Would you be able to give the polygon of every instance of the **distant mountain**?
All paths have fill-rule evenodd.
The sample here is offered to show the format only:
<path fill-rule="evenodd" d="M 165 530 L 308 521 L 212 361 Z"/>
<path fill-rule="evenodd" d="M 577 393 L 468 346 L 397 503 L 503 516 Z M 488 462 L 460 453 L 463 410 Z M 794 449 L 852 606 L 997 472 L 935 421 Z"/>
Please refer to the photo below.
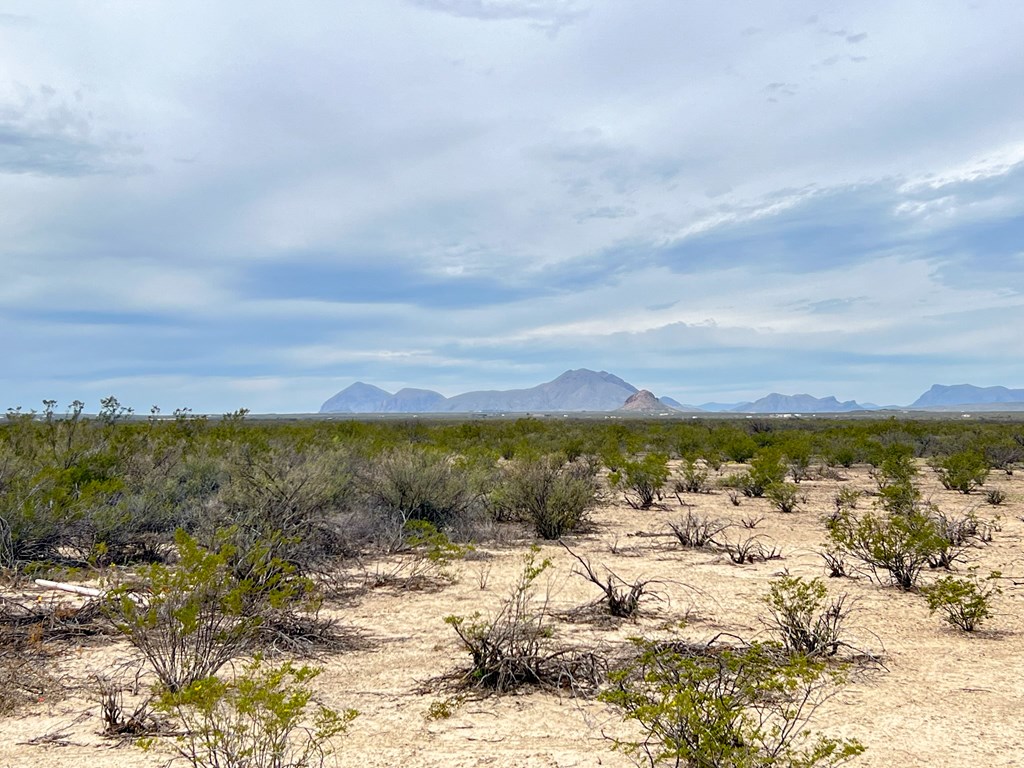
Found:
<path fill-rule="evenodd" d="M 636 387 L 605 371 L 597 372 L 586 369 L 568 370 L 553 380 L 528 389 L 481 391 L 468 392 L 447 398 L 436 392 L 420 389 L 404 389 L 393 395 L 379 388 L 359 382 L 348 387 L 326 401 L 320 409 L 320 413 L 368 413 L 391 412 L 397 413 L 468 412 L 511 413 L 565 411 L 569 412 L 592 411 L 611 411 L 620 407 L 627 398 L 638 391 Z"/>
<path fill-rule="evenodd" d="M 640 390 L 629 397 L 617 410 L 636 413 L 668 413 L 676 410 L 668 405 L 662 400 L 660 400 L 648 390 Z"/>
<path fill-rule="evenodd" d="M 444 395 L 431 390 L 411 388 L 403 388 L 390 398 L 386 404 L 388 410 L 395 412 L 413 413 L 418 412 L 431 412 L 440 409 L 447 400 Z"/>
<path fill-rule="evenodd" d="M 865 409 L 855 401 L 840 402 L 833 396 L 818 398 L 806 394 L 788 395 L 772 393 L 753 402 L 738 405 L 728 410 L 734 412 L 757 413 L 828 413 L 860 411 Z"/>
<path fill-rule="evenodd" d="M 708 402 L 699 404 L 697 408 L 703 411 L 714 412 L 722 412 L 735 411 L 742 412 L 748 406 L 753 404 L 747 400 L 746 402 L 734 403 Z"/>
<path fill-rule="evenodd" d="M 379 412 L 385 409 L 386 405 L 394 396 L 390 393 L 378 387 L 361 382 L 356 382 L 338 393 L 326 401 L 321 407 L 320 413 L 341 412 L 358 413 Z"/>
<path fill-rule="evenodd" d="M 658 399 L 664 404 L 675 410 L 692 413 L 698 413 L 704 410 L 698 407 L 684 404 L 672 398 L 667 396 L 663 396 Z"/>
<path fill-rule="evenodd" d="M 1009 389 L 1002 386 L 980 387 L 968 384 L 947 386 L 943 385 L 934 385 L 907 408 L 914 409 L 938 408 L 952 406 L 1024 403 L 1024 389 Z"/>

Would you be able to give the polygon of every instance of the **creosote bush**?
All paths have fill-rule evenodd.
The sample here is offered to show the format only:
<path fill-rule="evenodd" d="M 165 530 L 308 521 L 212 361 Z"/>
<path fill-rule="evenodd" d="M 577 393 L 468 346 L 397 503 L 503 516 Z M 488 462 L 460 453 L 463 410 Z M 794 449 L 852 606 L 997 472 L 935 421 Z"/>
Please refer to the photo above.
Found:
<path fill-rule="evenodd" d="M 250 441 L 229 445 L 223 458 L 226 477 L 215 504 L 197 526 L 203 542 L 211 547 L 219 544 L 225 529 L 232 528 L 232 544 L 243 554 L 255 546 L 267 548 L 267 557 L 283 561 L 304 573 L 310 573 L 325 566 L 342 547 L 334 518 L 350 504 L 354 491 L 354 459 L 343 452 L 326 446 L 313 453 L 283 441 L 257 439 L 255 435 Z"/>
<path fill-rule="evenodd" d="M 596 477 L 597 466 L 582 458 L 567 462 L 557 455 L 548 455 L 544 457 L 514 460 L 504 467 L 497 487 L 490 497 L 490 502 L 500 518 L 520 520 L 530 524 L 538 536 L 552 541 L 576 530 L 586 522 L 587 516 L 596 503 L 598 487 Z"/>
<path fill-rule="evenodd" d="M 845 606 L 845 594 L 829 602 L 827 589 L 822 581 L 816 578 L 810 580 L 785 575 L 772 581 L 768 593 L 763 600 L 767 607 L 770 617 L 765 623 L 768 628 L 778 638 L 786 652 L 818 656 L 834 656 L 843 642 L 843 624 L 849 613 Z"/>
<path fill-rule="evenodd" d="M 546 606 L 537 604 L 534 581 L 551 565 L 550 559 L 537 560 L 532 550 L 524 557 L 523 568 L 509 597 L 505 600 L 496 616 L 489 620 L 482 619 L 478 613 L 468 620 L 464 617 L 449 616 L 444 619 L 454 630 L 464 648 L 472 656 L 472 666 L 467 678 L 475 684 L 501 693 L 525 684 L 540 684 L 544 678 L 542 666 L 542 648 L 544 640 L 551 635 Z"/>
<path fill-rule="evenodd" d="M 863 494 L 859 489 L 854 488 L 844 487 L 839 490 L 833 498 L 833 502 L 836 512 L 839 513 L 856 509 Z"/>
<path fill-rule="evenodd" d="M 236 578 L 230 566 L 236 552 L 228 545 L 216 551 L 205 550 L 182 530 L 176 536 L 178 560 L 174 565 L 154 564 L 138 569 L 138 584 L 123 584 L 108 591 L 103 604 L 104 610 L 115 626 L 146 658 L 162 685 L 173 693 L 216 673 L 225 663 L 248 650 L 262 620 L 260 609 L 264 606 L 281 607 L 296 597 L 296 584 L 279 580 L 280 573 L 263 581 Z"/>
<path fill-rule="evenodd" d="M 699 463 L 691 458 L 685 458 L 680 468 L 680 477 L 675 481 L 674 490 L 676 494 L 685 493 L 706 493 L 710 492 L 709 475 L 709 470 L 706 463 Z"/>
<path fill-rule="evenodd" d="M 640 458 L 624 459 L 618 462 L 620 468 L 609 473 L 608 478 L 611 487 L 621 489 L 625 500 L 632 508 L 640 510 L 648 509 L 663 499 L 662 490 L 670 475 L 668 464 L 668 456 L 662 453 L 653 452 L 646 454 Z"/>
<path fill-rule="evenodd" d="M 807 656 L 786 654 L 777 645 L 757 644 L 735 648 L 710 645 L 696 649 L 640 640 L 638 656 L 629 666 L 611 674 L 611 685 L 599 698 L 622 709 L 625 719 L 637 723 L 641 738 L 616 740 L 616 747 L 642 765 L 699 768 L 813 768 L 842 765 L 862 753 L 865 748 L 855 740 L 840 740 L 810 733 L 808 726 L 815 711 L 844 681 L 842 670 Z"/>
<path fill-rule="evenodd" d="M 887 448 L 874 471 L 881 505 L 887 512 L 895 514 L 910 513 L 916 508 L 920 499 L 920 493 L 913 481 L 918 472 L 909 449 L 899 443 Z"/>
<path fill-rule="evenodd" d="M 1006 501 L 1007 497 L 1006 493 L 1001 489 L 996 488 L 986 491 L 985 496 L 985 502 L 990 505 L 995 506 L 1000 506 Z"/>
<path fill-rule="evenodd" d="M 898 513 L 886 515 L 869 510 L 858 517 L 848 512 L 841 513 L 827 522 L 828 534 L 835 551 L 853 556 L 867 564 L 877 576 L 884 572 L 889 582 L 906 591 L 915 588 L 921 572 L 947 543 L 932 518 L 920 511 L 915 510 L 905 514 Z"/>
<path fill-rule="evenodd" d="M 934 460 L 933 465 L 943 486 L 949 490 L 955 490 L 968 495 L 976 488 L 984 484 L 989 472 L 989 464 L 983 453 L 974 451 L 962 451 Z"/>
<path fill-rule="evenodd" d="M 310 712 L 312 692 L 308 685 L 322 670 L 306 666 L 295 667 L 290 661 L 276 667 L 268 667 L 258 658 L 244 666 L 233 680 L 224 681 L 216 677 L 201 678 L 176 691 L 164 691 L 153 704 L 157 711 L 174 717 L 182 724 L 184 733 L 169 742 L 176 753 L 196 768 L 242 768 L 247 765 L 262 768 L 305 768 L 322 766 L 326 757 L 332 753 L 332 739 L 344 733 L 357 714 L 355 710 L 339 712 L 317 704 Z M 157 741 L 151 739 L 143 741 L 143 746 L 152 747 Z"/>
<path fill-rule="evenodd" d="M 765 489 L 764 496 L 777 511 L 788 514 L 797 511 L 799 506 L 805 499 L 799 492 L 797 485 L 786 482 L 778 482 L 770 485 Z"/>
<path fill-rule="evenodd" d="M 783 483 L 788 471 L 780 453 L 776 451 L 767 450 L 760 452 L 751 459 L 750 468 L 745 475 L 745 484 L 742 489 L 745 495 L 752 497 L 762 497 L 772 487 Z"/>
<path fill-rule="evenodd" d="M 457 458 L 440 452 L 417 448 L 394 449 L 377 457 L 366 466 L 357 482 L 369 506 L 383 518 L 382 523 L 390 522 L 397 536 L 408 520 L 425 520 L 441 530 L 466 523 L 465 518 L 473 514 L 481 498 L 480 490 L 475 487 L 470 474 Z"/>
<path fill-rule="evenodd" d="M 603 596 L 596 604 L 602 606 L 612 617 L 632 619 L 639 613 L 641 600 L 651 593 L 650 586 L 658 582 L 654 580 L 638 578 L 631 582 L 624 579 L 606 567 L 604 577 L 599 575 L 588 560 L 579 555 L 562 542 L 563 547 L 578 563 L 582 570 L 573 571 L 602 590 Z"/>
<path fill-rule="evenodd" d="M 973 569 L 967 578 L 948 576 L 940 578 L 933 584 L 921 589 L 932 613 L 941 612 L 947 623 L 966 632 L 972 632 L 991 616 L 991 599 L 1002 591 L 994 581 L 1002 575 L 994 570 L 983 580 L 979 580 Z"/>

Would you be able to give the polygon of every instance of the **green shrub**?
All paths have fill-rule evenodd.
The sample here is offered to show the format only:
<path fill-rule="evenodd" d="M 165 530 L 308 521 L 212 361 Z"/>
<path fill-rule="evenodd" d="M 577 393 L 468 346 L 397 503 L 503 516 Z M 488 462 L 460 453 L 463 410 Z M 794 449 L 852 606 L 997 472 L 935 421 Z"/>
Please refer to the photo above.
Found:
<path fill-rule="evenodd" d="M 842 642 L 843 623 L 849 613 L 844 607 L 845 595 L 827 602 L 828 591 L 820 579 L 805 580 L 801 578 L 785 575 L 772 581 L 767 595 L 763 600 L 769 610 L 770 620 L 765 622 L 768 627 L 778 638 L 787 652 L 818 656 L 831 656 L 836 654 Z"/>
<path fill-rule="evenodd" d="M 892 514 L 908 513 L 914 509 L 920 498 L 920 493 L 913 481 L 918 471 L 908 447 L 897 444 L 887 448 L 874 473 L 879 492 L 881 506 Z"/>
<path fill-rule="evenodd" d="M 738 488 L 746 497 L 757 498 L 763 497 L 769 487 L 783 483 L 788 471 L 779 452 L 771 450 L 764 450 L 751 459 L 749 470 L 723 478 L 723 484 L 727 487 Z"/>
<path fill-rule="evenodd" d="M 828 535 L 836 552 L 854 556 L 872 568 L 877 577 L 880 571 L 886 573 L 890 582 L 905 590 L 913 589 L 921 572 L 947 543 L 933 520 L 921 511 L 913 510 L 907 513 L 881 514 L 869 511 L 858 517 L 848 511 L 839 512 L 827 522 Z"/>
<path fill-rule="evenodd" d="M 597 484 L 595 467 L 587 461 L 581 460 L 566 462 L 554 454 L 539 458 L 516 460 L 505 467 L 497 488 L 489 500 L 501 518 L 521 520 L 530 524 L 541 538 L 552 540 L 577 529 L 586 521 L 588 513 L 596 503 Z"/>
<path fill-rule="evenodd" d="M 862 496 L 862 492 L 856 488 L 844 487 L 839 490 L 833 498 L 833 502 L 837 513 L 856 509 L 859 501 Z"/>
<path fill-rule="evenodd" d="M 626 502 L 635 509 L 648 509 L 662 499 L 662 490 L 670 475 L 667 455 L 660 453 L 648 453 L 639 459 L 623 460 L 620 469 L 609 473 L 609 482 L 613 488 L 621 488 Z"/>
<path fill-rule="evenodd" d="M 235 579 L 229 564 L 235 552 L 229 546 L 213 553 L 200 547 L 182 530 L 176 536 L 178 561 L 175 565 L 153 564 L 138 570 L 139 583 L 120 585 L 109 591 L 104 602 L 104 610 L 115 626 L 147 659 L 160 682 L 171 692 L 177 692 L 216 673 L 223 665 L 247 650 L 262 620 L 253 604 L 260 600 L 277 601 L 278 595 L 270 584 L 260 588 L 251 581 Z"/>
<path fill-rule="evenodd" d="M 949 624 L 967 632 L 973 631 L 991 616 L 990 602 L 992 597 L 1001 593 L 1001 589 L 992 582 L 1002 575 L 998 572 L 992 572 L 982 583 L 973 571 L 968 578 L 948 576 L 938 579 L 934 584 L 921 589 L 932 613 L 941 611 Z"/>
<path fill-rule="evenodd" d="M 1000 506 L 1006 501 L 1007 495 L 1003 490 L 996 488 L 988 490 L 985 494 L 985 502 L 990 505 L 995 506 Z"/>
<path fill-rule="evenodd" d="M 296 667 L 289 662 L 268 669 L 257 659 L 245 665 L 234 681 L 226 682 L 214 677 L 199 679 L 175 692 L 165 691 L 154 704 L 157 711 L 177 717 L 183 727 L 183 734 L 175 737 L 171 747 L 195 768 L 227 768 L 249 766 L 264 768 L 303 768 L 323 765 L 325 758 L 332 753 L 331 740 L 345 732 L 357 714 L 353 709 L 341 713 L 318 704 L 309 712 L 312 693 L 307 684 L 322 671 L 308 666 Z"/>
<path fill-rule="evenodd" d="M 463 524 L 468 516 L 473 515 L 481 499 L 481 493 L 474 484 L 467 468 L 450 455 L 417 448 L 394 449 L 378 457 L 362 471 L 358 480 L 370 508 L 376 511 L 385 536 L 393 539 L 392 546 L 404 546 L 401 536 L 403 526 L 410 520 L 425 520 L 440 530 Z"/>
<path fill-rule="evenodd" d="M 622 709 L 625 719 L 636 723 L 643 735 L 637 740 L 618 740 L 615 745 L 639 763 L 651 766 L 688 766 L 692 768 L 812 768 L 841 765 L 865 751 L 855 740 L 840 740 L 812 734 L 807 727 L 816 709 L 843 683 L 841 672 L 807 656 L 785 656 L 776 647 L 759 643 L 740 649 L 711 647 L 697 651 L 639 640 L 640 653 L 633 663 L 611 676 L 612 684 L 599 698 Z"/>
<path fill-rule="evenodd" d="M 706 493 L 710 490 L 708 481 L 709 473 L 707 465 L 698 463 L 692 459 L 688 458 L 683 461 L 680 471 L 681 476 L 675 483 L 674 489 L 676 493 Z"/>
<path fill-rule="evenodd" d="M 943 486 L 949 490 L 955 490 L 967 494 L 984 484 L 989 472 L 989 463 L 982 453 L 974 451 L 962 451 L 937 459 L 933 464 Z"/>
<path fill-rule="evenodd" d="M 783 513 L 793 513 L 805 499 L 800 495 L 798 487 L 794 484 L 786 482 L 779 482 L 769 485 L 766 489 L 764 495 L 776 510 Z"/>
<path fill-rule="evenodd" d="M 445 720 L 453 716 L 464 701 L 465 697 L 460 695 L 456 695 L 433 701 L 428 707 L 425 717 L 428 721 Z"/>

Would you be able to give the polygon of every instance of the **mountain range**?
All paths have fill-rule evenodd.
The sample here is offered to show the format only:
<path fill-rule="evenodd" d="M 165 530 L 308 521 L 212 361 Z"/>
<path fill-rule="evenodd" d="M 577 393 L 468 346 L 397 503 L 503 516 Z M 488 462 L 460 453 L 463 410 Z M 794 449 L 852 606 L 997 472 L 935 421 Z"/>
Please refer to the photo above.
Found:
<path fill-rule="evenodd" d="M 393 393 L 363 382 L 357 382 L 340 391 L 321 405 L 320 413 L 491 413 L 635 411 L 650 412 L 817 413 L 842 413 L 880 409 L 872 404 L 860 404 L 853 400 L 842 402 L 831 396 L 820 398 L 805 394 L 788 395 L 773 393 L 754 401 L 737 403 L 708 402 L 697 406 L 684 405 L 670 397 L 657 397 L 608 372 L 578 369 L 567 371 L 551 381 L 526 389 L 473 391 L 449 397 L 428 389 L 405 388 Z M 906 409 L 916 410 L 993 410 L 1004 406 L 1008 409 L 1024 409 L 1024 389 L 1009 389 L 1005 387 L 979 387 L 964 384 L 951 386 L 934 385 Z"/>
<path fill-rule="evenodd" d="M 553 380 L 528 389 L 471 391 L 448 398 L 436 392 L 419 389 L 403 389 L 393 394 L 374 386 L 358 382 L 341 391 L 324 403 L 319 412 L 382 413 L 539 412 L 562 411 L 571 412 L 594 411 L 611 411 L 621 407 L 628 398 L 640 390 L 610 373 L 579 369 L 567 371 Z"/>

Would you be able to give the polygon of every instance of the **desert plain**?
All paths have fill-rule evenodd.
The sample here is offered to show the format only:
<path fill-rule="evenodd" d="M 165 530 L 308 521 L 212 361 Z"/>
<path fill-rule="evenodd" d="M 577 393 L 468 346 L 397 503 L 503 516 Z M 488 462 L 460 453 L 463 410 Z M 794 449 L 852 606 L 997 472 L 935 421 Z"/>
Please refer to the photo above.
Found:
<path fill-rule="evenodd" d="M 810 728 L 832 736 L 857 738 L 867 750 L 850 764 L 864 767 L 992 768 L 1024 765 L 1024 473 L 991 472 L 984 488 L 1005 491 L 1005 503 L 989 506 L 980 491 L 967 495 L 944 489 L 923 463 L 918 480 L 923 497 L 948 513 L 972 512 L 992 524 L 992 541 L 969 548 L 963 565 L 1002 573 L 990 620 L 973 633 L 961 632 L 930 612 L 922 595 L 881 584 L 851 560 L 849 578 L 828 578 L 822 556 L 826 538 L 823 522 L 840 488 L 875 489 L 869 466 L 838 468 L 836 476 L 813 476 L 798 484 L 803 501 L 794 513 L 780 513 L 764 498 L 740 498 L 735 506 L 724 490 L 666 496 L 653 509 L 637 510 L 606 485 L 585 529 L 563 539 L 600 574 L 608 569 L 626 581 L 651 580 L 636 619 L 615 619 L 579 609 L 601 597 L 595 586 L 579 575 L 579 564 L 560 543 L 536 540 L 526 529 L 512 526 L 448 567 L 447 577 L 403 580 L 410 566 L 399 555 L 351 562 L 336 577 L 336 589 L 323 608 L 353 638 L 349 648 L 313 659 L 324 671 L 314 682 L 317 699 L 330 707 L 360 712 L 324 764 L 365 768 L 404 766 L 503 766 L 524 768 L 634 765 L 612 743 L 633 733 L 617 709 L 592 697 L 577 697 L 565 690 L 526 689 L 502 695 L 452 689 L 451 675 L 467 668 L 469 660 L 445 616 L 494 615 L 520 573 L 530 545 L 552 564 L 536 581 L 538 599 L 546 601 L 554 641 L 622 659 L 635 636 L 703 642 L 722 632 L 752 640 L 769 638 L 763 596 L 779 574 L 823 579 L 831 596 L 846 594 L 851 611 L 844 633 L 849 645 L 877 661 L 856 665 L 848 683 L 817 711 Z M 0 768 L 162 766 L 173 755 L 159 746 L 144 752 L 129 739 L 104 736 L 94 681 L 140 659 L 121 638 L 95 637 L 48 647 L 59 687 L 0 719 Z M 669 528 L 689 510 L 731 524 L 716 540 L 727 544 L 752 536 L 778 557 L 737 566 L 723 550 L 682 549 Z M 21 584 L 17 595 L 80 604 L 81 598 Z M 925 571 L 923 583 L 936 579 L 936 571 Z M 870 494 L 859 503 L 870 509 Z M 726 464 L 718 475 L 737 469 Z"/>

